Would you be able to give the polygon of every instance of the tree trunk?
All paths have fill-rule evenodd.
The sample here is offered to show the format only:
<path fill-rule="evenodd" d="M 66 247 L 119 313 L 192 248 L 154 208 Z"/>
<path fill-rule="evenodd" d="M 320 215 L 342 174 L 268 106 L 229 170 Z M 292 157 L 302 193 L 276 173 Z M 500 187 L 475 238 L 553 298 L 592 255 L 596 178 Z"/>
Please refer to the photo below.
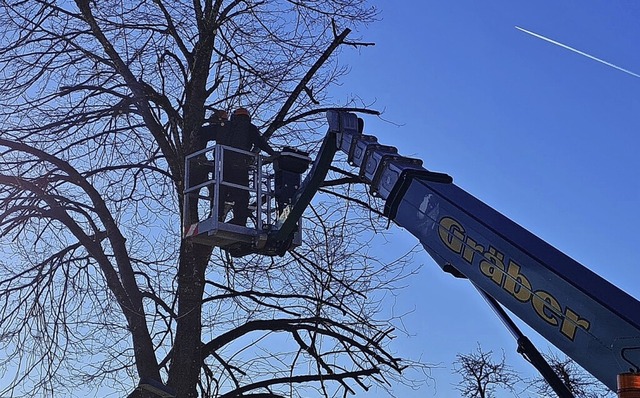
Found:
<path fill-rule="evenodd" d="M 178 298 L 178 308 L 176 330 L 168 381 L 168 386 L 176 391 L 176 396 L 186 398 L 197 397 L 196 387 L 198 383 L 201 366 L 201 324 L 202 302 L 205 283 L 205 270 L 212 251 L 210 247 L 197 244 L 187 241 L 183 241 L 181 247 L 181 253 L 179 262 L 177 294 Z"/>

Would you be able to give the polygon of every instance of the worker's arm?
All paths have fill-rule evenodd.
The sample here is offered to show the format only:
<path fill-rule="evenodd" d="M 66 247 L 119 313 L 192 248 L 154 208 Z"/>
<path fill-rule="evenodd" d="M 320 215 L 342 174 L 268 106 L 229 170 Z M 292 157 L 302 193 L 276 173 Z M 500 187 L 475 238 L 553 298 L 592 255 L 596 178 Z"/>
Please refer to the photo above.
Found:
<path fill-rule="evenodd" d="M 272 156 L 275 156 L 277 153 L 269 144 L 265 138 L 261 135 L 256 126 L 252 125 L 251 131 L 253 131 L 254 139 L 254 146 L 262 150 Z"/>

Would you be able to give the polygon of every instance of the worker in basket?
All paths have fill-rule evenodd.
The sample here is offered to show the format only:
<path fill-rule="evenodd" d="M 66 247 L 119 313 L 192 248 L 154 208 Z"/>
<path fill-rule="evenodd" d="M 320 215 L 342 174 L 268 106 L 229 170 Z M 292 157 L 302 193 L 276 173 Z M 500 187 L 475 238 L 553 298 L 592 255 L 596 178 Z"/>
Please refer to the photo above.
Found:
<path fill-rule="evenodd" d="M 278 153 L 271 147 L 260 133 L 255 125 L 251 123 L 251 118 L 247 109 L 241 107 L 234 111 L 227 128 L 220 131 L 217 138 L 217 143 L 222 145 L 241 150 L 259 153 L 261 149 L 273 157 Z M 227 186 L 221 183 L 218 204 L 221 222 L 223 221 L 225 203 L 232 202 L 233 218 L 228 222 L 236 225 L 245 226 L 250 213 L 248 208 L 250 195 L 248 190 Z M 250 167 L 254 160 L 253 156 L 225 149 L 223 157 L 223 181 L 245 187 L 249 187 L 249 179 Z"/>
<path fill-rule="evenodd" d="M 228 115 L 226 111 L 215 109 L 208 121 L 208 124 L 203 126 L 196 132 L 195 139 L 193 143 L 194 152 L 202 150 L 206 148 L 209 141 L 216 141 L 223 131 L 228 128 Z M 189 177 L 189 186 L 192 187 L 203 183 L 209 180 L 214 171 L 214 165 L 206 158 L 205 154 L 197 156 L 192 164 Z M 209 197 L 213 199 L 213 186 L 206 186 L 209 193 Z"/>

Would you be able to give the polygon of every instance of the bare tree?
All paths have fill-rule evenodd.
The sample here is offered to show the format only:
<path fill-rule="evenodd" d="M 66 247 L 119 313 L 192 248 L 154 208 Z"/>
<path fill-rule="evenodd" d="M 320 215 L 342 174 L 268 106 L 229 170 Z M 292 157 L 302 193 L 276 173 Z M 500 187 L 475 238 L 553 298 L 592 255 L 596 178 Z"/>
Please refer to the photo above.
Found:
<path fill-rule="evenodd" d="M 255 256 L 232 260 L 224 252 L 181 238 L 182 214 L 185 156 L 198 148 L 196 133 L 212 109 L 250 108 L 255 122 L 275 145 L 286 143 L 314 150 L 319 117 L 330 103 L 326 90 L 346 72 L 335 60 L 341 47 L 365 45 L 347 40 L 351 30 L 373 21 L 377 12 L 362 0 L 259 1 L 247 0 L 73 0 L 1 0 L 0 5 L 0 217 L 0 336 L 4 395 L 72 395 L 82 388 L 100 386 L 119 392 L 130 391 L 140 379 L 165 383 L 179 397 L 252 397 L 341 396 L 392 378 L 405 366 L 386 349 L 393 332 L 389 321 L 377 318 L 379 291 L 393 288 L 393 281 L 403 276 L 405 261 L 382 265 L 366 254 L 370 235 L 383 224 L 369 210 L 377 205 L 354 184 L 328 187 L 313 210 L 306 244 L 280 260 Z"/>
<path fill-rule="evenodd" d="M 498 387 L 511 392 L 515 392 L 515 386 L 520 380 L 515 371 L 505 363 L 504 353 L 500 361 L 496 362 L 492 359 L 493 354 L 492 351 L 484 352 L 478 344 L 477 351 L 469 354 L 458 354 L 453 364 L 453 371 L 461 376 L 461 381 L 456 387 L 463 397 L 474 398 L 488 398 L 495 397 L 495 392 Z"/>
<path fill-rule="evenodd" d="M 544 355 L 545 358 L 554 371 L 573 395 L 577 398 L 593 398 L 614 397 L 617 395 L 600 382 L 581 368 L 572 360 L 566 356 L 560 357 L 554 353 L 549 353 Z M 543 378 L 537 378 L 532 381 L 532 386 L 535 391 L 543 396 L 555 396 L 553 390 Z"/>

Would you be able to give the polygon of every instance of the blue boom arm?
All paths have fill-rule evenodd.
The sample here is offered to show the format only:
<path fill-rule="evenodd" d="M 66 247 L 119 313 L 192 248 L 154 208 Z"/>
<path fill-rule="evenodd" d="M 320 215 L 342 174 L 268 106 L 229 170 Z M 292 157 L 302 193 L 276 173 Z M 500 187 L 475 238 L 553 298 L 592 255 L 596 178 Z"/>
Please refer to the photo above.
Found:
<path fill-rule="evenodd" d="M 329 132 L 336 135 L 338 149 L 346 153 L 351 164 L 360 169 L 360 175 L 369 186 L 373 194 L 385 200 L 385 215 L 419 239 L 424 248 L 443 269 L 457 276 L 466 277 L 479 289 L 508 309 L 612 390 L 616 390 L 616 376 L 621 373 L 640 370 L 640 302 L 452 183 L 450 176 L 425 170 L 420 161 L 399 156 L 394 148 L 379 144 L 375 138 L 359 133 L 357 115 L 348 112 L 328 111 Z"/>

